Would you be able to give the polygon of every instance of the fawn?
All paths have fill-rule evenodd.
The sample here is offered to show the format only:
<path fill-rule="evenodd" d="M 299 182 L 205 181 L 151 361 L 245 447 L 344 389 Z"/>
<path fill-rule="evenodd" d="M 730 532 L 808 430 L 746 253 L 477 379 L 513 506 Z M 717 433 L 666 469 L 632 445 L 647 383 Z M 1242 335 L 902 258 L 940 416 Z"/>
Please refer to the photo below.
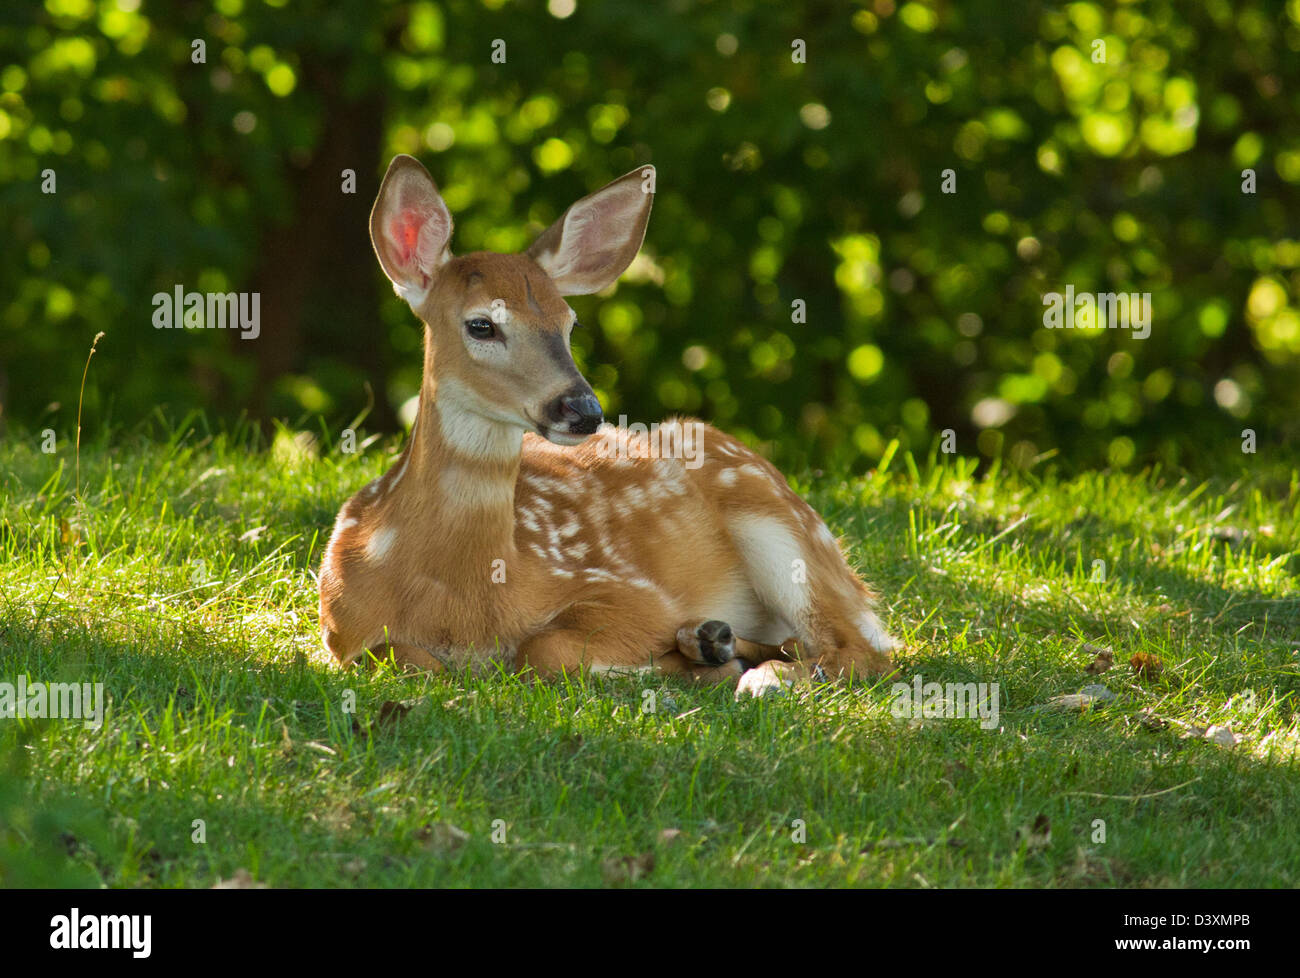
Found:
<path fill-rule="evenodd" d="M 411 156 L 392 159 L 370 216 L 370 235 L 381 268 L 424 325 L 425 353 L 418 414 L 405 449 L 390 470 L 349 499 L 339 512 L 320 570 L 320 616 L 325 647 L 344 666 L 366 652 L 426 670 L 498 662 L 548 678 L 562 673 L 648 670 L 737 685 L 736 695 L 777 689 L 800 678 L 882 674 L 895 643 L 871 608 L 872 593 L 850 569 L 828 527 L 773 466 L 737 440 L 698 421 L 670 420 L 657 434 L 680 446 L 693 439 L 698 455 L 690 462 L 654 450 L 645 437 L 603 423 L 602 408 L 571 356 L 570 337 L 576 318 L 563 296 L 595 293 L 613 284 L 633 260 L 643 241 L 653 199 L 654 168 L 640 167 L 572 205 L 525 253 L 451 255 L 452 216 L 425 168 Z"/>

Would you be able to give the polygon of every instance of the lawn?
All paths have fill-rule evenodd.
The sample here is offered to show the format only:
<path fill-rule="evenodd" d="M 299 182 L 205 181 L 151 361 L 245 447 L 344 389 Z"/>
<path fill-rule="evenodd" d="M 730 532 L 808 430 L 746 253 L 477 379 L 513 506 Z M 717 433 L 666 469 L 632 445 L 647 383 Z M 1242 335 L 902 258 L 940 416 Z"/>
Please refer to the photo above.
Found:
<path fill-rule="evenodd" d="M 214 433 L 194 417 L 179 425 L 108 434 L 79 449 L 63 439 L 46 455 L 37 436 L 0 441 L 0 680 L 103 682 L 109 706 L 100 730 L 72 720 L 0 720 L 0 886 L 210 887 L 220 879 L 280 886 L 1005 886 L 1176 887 L 1300 886 L 1299 566 L 1300 477 L 1255 455 L 1224 462 L 1231 475 L 1206 481 L 1156 471 L 1058 475 L 1051 460 L 1014 474 L 951 455 L 919 461 L 899 452 L 863 478 L 807 473 L 795 482 L 843 538 L 853 563 L 881 590 L 883 618 L 908 647 L 898 658 L 901 681 L 998 683 L 999 719 L 895 717 L 890 680 L 868 687 L 818 686 L 736 703 L 728 690 L 640 677 L 531 684 L 511 675 L 407 677 L 385 667 L 341 672 L 320 657 L 314 575 L 333 516 L 346 497 L 387 466 L 398 443 L 371 441 L 356 455 L 288 433 L 261 451 L 245 431 Z M 1086 709 L 1056 698 L 1091 687 Z"/>

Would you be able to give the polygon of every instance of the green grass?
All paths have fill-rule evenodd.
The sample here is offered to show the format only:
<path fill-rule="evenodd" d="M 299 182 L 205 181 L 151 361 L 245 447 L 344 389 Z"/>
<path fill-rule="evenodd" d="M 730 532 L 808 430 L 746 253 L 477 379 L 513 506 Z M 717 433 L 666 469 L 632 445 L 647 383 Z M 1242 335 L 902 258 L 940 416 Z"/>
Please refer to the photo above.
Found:
<path fill-rule="evenodd" d="M 71 442 L 44 456 L 34 436 L 0 443 L 0 680 L 104 682 L 111 705 L 101 731 L 70 720 L 0 720 L 0 885 L 208 886 L 242 869 L 271 886 L 576 885 L 619 883 L 623 859 L 655 855 L 637 886 L 1300 886 L 1299 593 L 1300 482 L 1246 456 L 1235 480 L 1190 481 L 1163 473 L 985 473 L 961 458 L 920 465 L 903 456 L 863 479 L 818 478 L 800 483 L 882 594 L 885 619 L 907 642 L 902 679 L 1000 683 L 1000 728 L 984 731 L 975 719 L 894 719 L 889 686 L 816 688 L 737 704 L 727 691 L 639 679 L 529 685 L 514 677 L 405 677 L 386 670 L 340 672 L 319 657 L 314 570 L 336 508 L 392 457 L 379 443 L 356 455 L 305 452 L 289 438 L 260 453 L 241 435 L 206 433 L 202 423 L 155 436 L 124 434 L 81 448 L 81 499 L 76 498 Z M 1035 708 L 1095 682 L 1117 696 L 1085 714 Z M 1184 733 L 1220 723 L 1246 738 L 1233 748 Z M 1113 648 L 1116 668 L 1091 677 L 1086 642 Z M 1156 677 L 1137 675 L 1127 662 L 1138 651 L 1157 656 L 1165 668 Z M 1051 821 L 1050 842 L 1016 835 L 1042 815 Z M 415 704 L 399 721 L 379 722 L 383 703 Z M 468 840 L 450 845 L 440 822 L 468 832 Z"/>

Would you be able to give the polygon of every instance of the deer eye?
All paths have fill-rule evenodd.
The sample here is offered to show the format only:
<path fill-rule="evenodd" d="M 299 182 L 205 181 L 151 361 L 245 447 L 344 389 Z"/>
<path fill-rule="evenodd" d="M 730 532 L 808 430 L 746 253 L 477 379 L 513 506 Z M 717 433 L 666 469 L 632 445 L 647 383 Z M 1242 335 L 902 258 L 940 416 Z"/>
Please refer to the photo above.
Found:
<path fill-rule="evenodd" d="M 473 339 L 486 340 L 492 339 L 497 335 L 495 326 L 491 320 L 481 317 L 476 317 L 465 322 L 466 331 Z"/>

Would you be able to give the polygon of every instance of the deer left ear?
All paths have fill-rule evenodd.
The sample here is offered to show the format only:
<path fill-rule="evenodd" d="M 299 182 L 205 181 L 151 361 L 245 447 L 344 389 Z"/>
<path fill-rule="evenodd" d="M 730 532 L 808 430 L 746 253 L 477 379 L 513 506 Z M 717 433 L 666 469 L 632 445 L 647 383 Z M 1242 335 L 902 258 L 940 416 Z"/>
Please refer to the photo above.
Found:
<path fill-rule="evenodd" d="M 561 295 L 589 294 L 600 291 L 616 281 L 634 259 L 644 239 L 655 191 L 655 168 L 645 164 L 574 204 L 534 242 L 527 252 L 550 277 Z"/>

